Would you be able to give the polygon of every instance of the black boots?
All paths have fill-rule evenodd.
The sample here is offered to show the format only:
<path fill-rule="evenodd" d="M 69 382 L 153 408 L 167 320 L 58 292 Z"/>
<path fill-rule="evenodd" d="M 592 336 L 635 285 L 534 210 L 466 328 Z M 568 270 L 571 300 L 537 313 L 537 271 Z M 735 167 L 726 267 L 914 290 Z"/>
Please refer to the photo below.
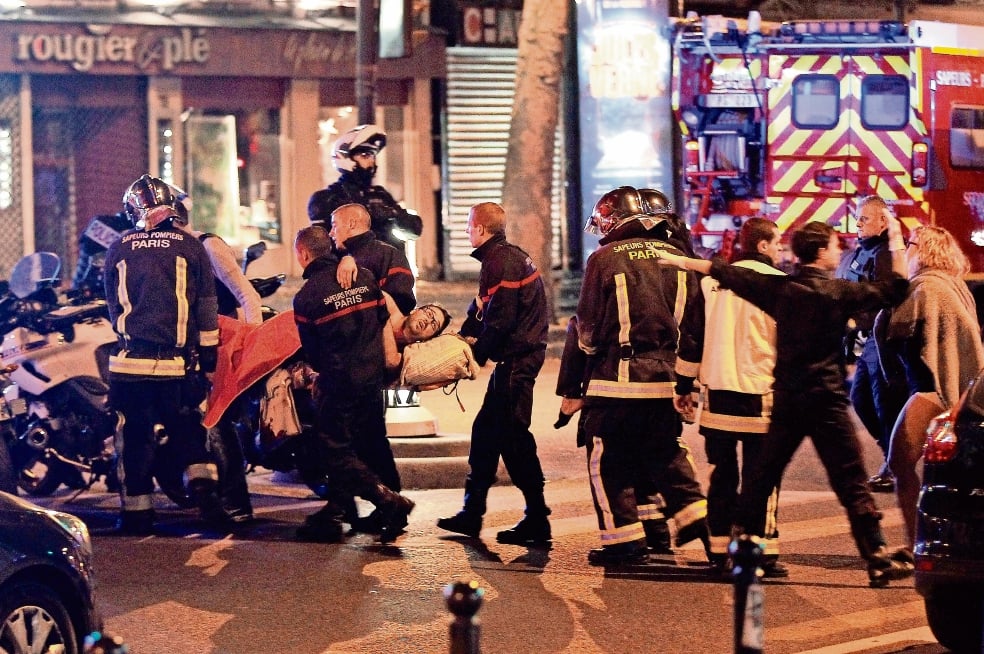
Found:
<path fill-rule="evenodd" d="M 481 514 L 477 514 L 469 510 L 463 509 L 453 516 L 447 517 L 439 518 L 436 524 L 441 529 L 473 538 L 477 538 L 481 532 L 483 519 Z"/>
<path fill-rule="evenodd" d="M 330 501 L 328 504 L 317 512 L 308 516 L 305 520 L 304 524 L 297 528 L 296 535 L 298 540 L 321 543 L 339 543 L 344 541 L 344 527 L 342 521 L 342 511 Z"/>
<path fill-rule="evenodd" d="M 524 517 L 513 528 L 497 532 L 497 542 L 507 544 L 526 546 L 549 546 L 552 539 L 551 528 L 547 517 L 551 512 L 545 503 L 542 484 L 522 490 L 526 504 Z"/>
<path fill-rule="evenodd" d="M 880 513 L 849 516 L 852 533 L 862 557 L 866 560 L 870 588 L 882 588 L 887 587 L 890 581 L 906 578 L 913 574 L 914 566 L 912 562 L 898 552 L 893 555 L 888 550 L 880 526 Z"/>
<path fill-rule="evenodd" d="M 379 485 L 376 489 L 376 494 L 372 500 L 379 511 L 380 524 L 379 541 L 384 544 L 392 542 L 403 533 L 408 523 L 408 517 L 415 507 L 415 503 L 401 494 L 394 492 L 385 486 Z"/>
<path fill-rule="evenodd" d="M 436 524 L 441 529 L 473 538 L 477 538 L 481 532 L 483 517 L 486 510 L 488 489 L 478 489 L 471 480 L 466 480 L 463 508 L 455 515 L 438 519 Z"/>
<path fill-rule="evenodd" d="M 513 527 L 497 533 L 497 542 L 505 544 L 537 546 L 549 545 L 552 539 L 551 528 L 546 515 L 538 515 L 532 516 L 528 514 Z"/>
<path fill-rule="evenodd" d="M 673 554 L 670 531 L 669 527 L 665 518 L 653 520 L 642 520 L 647 545 L 651 554 Z"/>
<path fill-rule="evenodd" d="M 629 542 L 606 546 L 590 550 L 588 554 L 588 563 L 593 566 L 620 566 L 646 563 L 649 559 L 648 554 L 648 548 L 643 540 Z"/>

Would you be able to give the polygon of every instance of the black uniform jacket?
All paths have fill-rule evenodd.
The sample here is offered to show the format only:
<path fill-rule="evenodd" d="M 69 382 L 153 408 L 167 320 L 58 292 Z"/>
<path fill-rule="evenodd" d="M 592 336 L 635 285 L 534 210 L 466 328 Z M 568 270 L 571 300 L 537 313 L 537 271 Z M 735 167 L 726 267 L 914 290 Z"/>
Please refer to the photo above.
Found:
<path fill-rule="evenodd" d="M 500 361 L 546 347 L 548 331 L 548 307 L 542 279 L 532 259 L 521 249 L 507 242 L 504 234 L 497 234 L 473 251 L 472 256 L 481 262 L 478 297 L 471 304 L 460 333 L 464 336 L 474 336 L 478 339 L 472 348 L 477 361 L 482 366 L 489 359 Z"/>
<path fill-rule="evenodd" d="M 777 355 L 774 389 L 801 393 L 826 392 L 844 394 L 845 365 L 842 344 L 843 331 L 849 317 L 863 311 L 873 311 L 898 304 L 904 299 L 908 286 L 906 279 L 892 272 L 887 279 L 875 282 L 853 282 L 841 279 L 831 279 L 827 273 L 815 266 L 801 266 L 796 274 L 788 276 L 763 275 L 751 270 L 728 265 L 718 258 L 712 262 L 711 275 L 738 295 L 758 306 L 777 320 Z"/>
<path fill-rule="evenodd" d="M 381 290 L 390 294 L 403 314 L 408 314 L 416 305 L 414 290 L 414 276 L 404 251 L 377 239 L 372 230 L 346 239 L 341 255 L 349 254 L 354 257 L 358 265 L 368 269 L 373 273 Z"/>
<path fill-rule="evenodd" d="M 387 324 L 388 316 L 383 297 L 370 271 L 360 267 L 354 284 L 348 289 L 342 289 L 336 279 L 337 259 L 333 254 L 311 261 L 302 274 L 306 281 L 294 298 L 293 307 L 304 356 L 310 365 L 319 373 L 318 386 L 324 393 L 341 401 L 351 393 L 360 393 L 381 388 L 384 382 L 385 360 L 382 336 L 383 326 Z"/>

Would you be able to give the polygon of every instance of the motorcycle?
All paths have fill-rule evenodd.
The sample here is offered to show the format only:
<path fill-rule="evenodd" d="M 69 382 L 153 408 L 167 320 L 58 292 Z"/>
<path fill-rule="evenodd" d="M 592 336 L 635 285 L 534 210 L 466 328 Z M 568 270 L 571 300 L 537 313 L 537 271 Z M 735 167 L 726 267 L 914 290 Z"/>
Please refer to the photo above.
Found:
<path fill-rule="evenodd" d="M 11 369 L 2 393 L 8 405 L 24 408 L 14 415 L 8 428 L 8 444 L 18 486 L 30 496 L 48 496 L 63 484 L 75 488 L 84 488 L 97 478 L 106 478 L 110 487 L 115 481 L 115 469 L 111 443 L 116 429 L 116 414 L 108 408 L 108 357 L 117 339 L 106 316 L 105 302 L 99 300 L 73 305 L 61 305 L 56 289 L 61 264 L 58 256 L 47 251 L 24 256 L 14 267 L 5 293 L 0 298 L 0 333 L 4 334 L 0 348 L 0 365 Z M 82 473 L 91 475 L 88 483 Z"/>
<path fill-rule="evenodd" d="M 107 304 L 92 293 L 69 292 L 69 303 L 61 303 L 56 290 L 61 262 L 55 254 L 43 252 L 25 256 L 14 268 L 5 291 L 0 298 L 0 333 L 4 334 L 0 352 L 0 366 L 12 366 L 2 392 L 5 403 L 26 408 L 5 425 L 0 418 L 18 487 L 30 496 L 49 496 L 63 484 L 82 491 L 101 479 L 112 492 L 118 489 L 114 440 L 118 415 L 108 407 L 108 360 L 118 340 L 108 319 Z M 184 487 L 181 470 L 169 465 L 169 456 L 158 457 L 155 477 L 162 492 L 178 506 L 187 507 L 194 505 Z M 263 298 L 270 295 L 283 283 L 285 275 L 251 281 Z M 247 250 L 246 265 L 262 254 L 266 247 L 262 243 Z M 166 448 L 167 436 L 163 429 L 157 432 L 158 445 Z"/>

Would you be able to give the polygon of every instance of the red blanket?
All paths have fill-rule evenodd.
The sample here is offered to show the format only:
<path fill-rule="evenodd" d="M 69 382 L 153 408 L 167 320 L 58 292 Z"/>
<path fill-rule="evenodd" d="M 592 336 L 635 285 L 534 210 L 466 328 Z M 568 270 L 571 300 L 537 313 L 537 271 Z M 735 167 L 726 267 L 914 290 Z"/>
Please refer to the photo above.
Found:
<path fill-rule="evenodd" d="M 272 371 L 300 349 L 300 341 L 292 310 L 287 310 L 258 325 L 251 325 L 223 316 L 219 316 L 220 341 L 216 371 L 203 422 L 207 428 L 215 427 L 222 415 L 239 395 Z"/>

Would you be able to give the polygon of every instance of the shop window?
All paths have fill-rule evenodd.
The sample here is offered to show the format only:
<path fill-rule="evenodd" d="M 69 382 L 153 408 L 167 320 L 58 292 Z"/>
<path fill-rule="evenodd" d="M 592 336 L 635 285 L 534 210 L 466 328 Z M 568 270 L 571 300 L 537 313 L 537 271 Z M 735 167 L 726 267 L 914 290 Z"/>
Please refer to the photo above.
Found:
<path fill-rule="evenodd" d="M 280 160 L 279 112 L 271 108 L 251 111 L 227 112 L 190 111 L 185 121 L 187 188 L 193 202 L 193 221 L 196 229 L 218 234 L 237 248 L 261 240 L 281 244 L 282 236 L 279 198 Z"/>
<path fill-rule="evenodd" d="M 967 168 L 984 168 L 984 107 L 977 107 L 957 106 L 952 109 L 950 120 L 950 159 L 952 167 Z"/>
<path fill-rule="evenodd" d="M 909 85 L 906 77 L 899 75 L 869 75 L 863 79 L 861 94 L 861 113 L 862 125 L 867 129 L 899 129 L 905 127 L 908 123 L 909 111 Z"/>
<path fill-rule="evenodd" d="M 793 83 L 793 92 L 792 113 L 793 123 L 797 128 L 806 129 L 829 129 L 834 127 L 838 122 L 840 114 L 839 103 L 839 84 L 836 77 L 829 75 L 812 75 L 804 74 L 796 78 Z"/>

